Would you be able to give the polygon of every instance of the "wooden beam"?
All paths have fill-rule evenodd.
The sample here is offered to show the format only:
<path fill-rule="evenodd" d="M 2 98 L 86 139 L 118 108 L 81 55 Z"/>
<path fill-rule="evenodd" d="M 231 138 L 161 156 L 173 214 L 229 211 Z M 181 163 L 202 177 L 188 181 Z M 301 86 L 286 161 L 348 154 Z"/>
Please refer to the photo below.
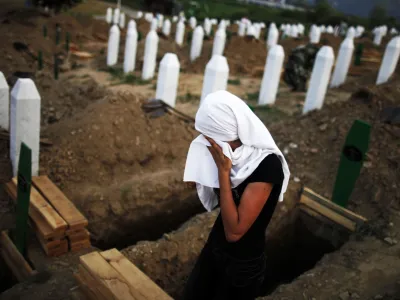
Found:
<path fill-rule="evenodd" d="M 111 293 L 107 290 L 105 286 L 103 286 L 101 282 L 97 281 L 84 266 L 80 265 L 79 266 L 79 274 L 82 280 L 86 285 L 90 291 L 91 293 L 95 294 L 96 297 L 93 299 L 104 300 L 111 299 L 115 299 Z"/>
<path fill-rule="evenodd" d="M 152 299 L 165 300 L 172 300 L 172 298 L 167 294 L 155 283 L 141 271 L 132 263 L 116 249 L 112 249 L 107 251 L 101 252 L 100 254 L 131 286 L 131 290 L 135 299 L 140 300 L 148 300 Z"/>
<path fill-rule="evenodd" d="M 319 203 L 324 206 L 329 208 L 339 214 L 357 223 L 357 224 L 361 224 L 367 222 L 367 219 L 362 216 L 355 213 L 343 207 L 338 205 L 326 198 L 316 193 L 310 189 L 306 187 L 305 187 L 303 192 L 303 196 L 304 195 L 313 200 Z"/>
<path fill-rule="evenodd" d="M 80 257 L 80 262 L 90 273 L 95 279 L 101 282 L 104 287 L 109 290 L 113 297 L 107 297 L 108 299 L 129 300 L 135 300 L 135 291 L 119 273 L 97 252 L 93 252 L 88 254 L 87 254 Z"/>
<path fill-rule="evenodd" d="M 65 230 L 67 227 L 67 223 L 54 209 L 43 197 L 32 185 L 31 189 L 30 202 L 33 207 L 41 214 L 53 230 Z M 17 187 L 17 179 L 13 177 L 12 181 Z"/>
<path fill-rule="evenodd" d="M 0 237 L 1 253 L 6 263 L 15 276 L 19 280 L 17 281 L 22 281 L 35 274 L 36 273 L 27 262 L 24 257 L 23 257 L 9 237 L 7 231 L 2 231 Z"/>
<path fill-rule="evenodd" d="M 88 225 L 88 221 L 83 215 L 76 207 L 65 195 L 47 176 L 32 177 L 33 184 L 55 209 L 68 224 L 69 229 L 78 228 L 83 228 Z"/>
<path fill-rule="evenodd" d="M 305 205 L 310 208 L 340 225 L 346 228 L 351 231 L 355 231 L 356 227 L 356 223 L 346 218 L 324 206 L 318 203 L 303 195 L 302 195 L 299 203 Z"/>

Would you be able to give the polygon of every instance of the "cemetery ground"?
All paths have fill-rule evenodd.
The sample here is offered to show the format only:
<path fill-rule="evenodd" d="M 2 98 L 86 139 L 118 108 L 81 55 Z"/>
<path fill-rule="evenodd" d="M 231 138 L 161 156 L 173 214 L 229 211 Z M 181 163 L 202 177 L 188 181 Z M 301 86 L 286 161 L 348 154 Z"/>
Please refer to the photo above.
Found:
<path fill-rule="evenodd" d="M 127 76 L 122 74 L 120 64 L 114 69 L 105 68 L 105 51 L 109 26 L 102 22 L 68 14 L 52 17 L 23 10 L 2 16 L 1 35 L 4 39 L 0 67 L 12 86 L 19 72 L 30 73 L 41 95 L 42 139 L 39 173 L 48 175 L 66 194 L 88 218 L 93 246 L 103 249 L 116 247 L 175 299 L 179 299 L 185 281 L 206 239 L 218 212 L 204 213 L 196 195 L 181 182 L 188 145 L 196 134 L 192 124 L 170 114 L 152 120 L 142 112 L 141 104 L 155 95 L 156 79 L 146 82 L 141 81 L 139 71 Z M 329 90 L 322 110 L 300 115 L 305 93 L 293 93 L 282 82 L 275 106 L 260 108 L 254 110 L 267 125 L 278 145 L 285 152 L 292 174 L 291 182 L 285 201 L 279 205 L 269 228 L 267 250 L 270 273 L 265 285 L 266 299 L 400 299 L 400 231 L 399 148 L 400 128 L 387 120 L 388 114 L 381 114 L 385 108 L 398 106 L 400 97 L 400 71 L 387 83 L 375 87 L 376 76 L 384 46 L 376 48 L 366 42 L 366 52 L 379 61 L 364 62 L 363 66 L 351 68 L 348 82 L 339 88 Z M 360 119 L 372 125 L 370 148 L 359 179 L 350 200 L 349 209 L 369 219 L 368 226 L 358 233 L 349 237 L 332 237 L 331 244 L 314 235 L 308 221 L 297 217 L 296 204 L 301 187 L 306 186 L 329 198 L 333 187 L 342 145 L 354 119 Z M 39 275 L 24 283 L 9 282 L 9 290 L 0 295 L 0 299 L 77 299 L 79 295 L 72 273 L 77 269 L 79 256 L 93 249 L 54 258 L 45 257 L 33 237 L 30 256 L 38 267 Z M 229 89 L 255 107 L 267 53 L 263 42 L 241 40 L 234 35 L 225 52 L 230 69 Z M 199 104 L 204 68 L 210 57 L 212 41 L 205 41 L 201 57 L 192 64 L 189 60 L 189 45 L 177 48 L 172 39 L 160 39 L 157 63 L 167 51 L 177 53 L 181 64 L 177 104 L 176 108 L 193 117 Z M 92 59 L 81 59 L 81 53 L 66 53 L 63 42 L 57 45 L 53 42 L 55 22 L 71 34 L 72 47 L 94 55 Z M 12 206 L 2 190 L 0 196 L 0 229 L 11 228 L 15 222 Z M 11 179 L 11 168 L 8 162 L 8 140 L 0 138 L 0 178 L 3 183 Z M 62 62 L 60 78 L 55 81 L 52 71 L 55 52 Z M 286 56 L 295 45 L 303 44 L 305 40 L 282 40 Z M 34 57 L 39 50 L 43 50 L 45 65 L 39 72 Z M 143 38 L 139 43 L 136 69 L 141 71 L 144 43 Z M 326 37 L 337 53 L 340 38 Z M 148 23 L 138 23 L 139 31 L 146 35 Z M 4 263 L 0 261 L 0 277 L 7 278 Z M 47 24 L 48 38 L 43 38 L 42 29 Z M 23 43 L 29 50 L 22 50 L 15 42 Z M 124 32 L 121 39 L 120 58 L 123 52 Z"/>

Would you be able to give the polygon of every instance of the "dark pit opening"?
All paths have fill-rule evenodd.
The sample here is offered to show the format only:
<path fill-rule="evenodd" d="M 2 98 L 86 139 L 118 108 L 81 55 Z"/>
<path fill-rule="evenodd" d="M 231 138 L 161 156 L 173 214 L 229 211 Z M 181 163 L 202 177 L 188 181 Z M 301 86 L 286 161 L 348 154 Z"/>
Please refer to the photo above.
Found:
<path fill-rule="evenodd" d="M 120 250 L 133 245 L 140 241 L 153 241 L 161 238 L 163 234 L 168 233 L 177 229 L 184 223 L 194 216 L 205 211 L 201 203 L 197 198 L 197 195 L 192 195 L 183 202 L 179 202 L 175 207 L 170 207 L 169 211 L 164 211 L 157 214 L 149 213 L 147 218 L 141 218 L 141 222 L 130 222 L 128 223 L 123 220 L 112 225 L 120 229 L 114 231 L 105 238 L 97 240 L 92 240 L 92 245 L 102 250 L 107 250 L 112 248 L 116 248 Z"/>
<path fill-rule="evenodd" d="M 9 268 L 1 255 L 0 256 L 0 294 L 9 289 L 18 283 L 18 281 L 14 276 L 12 272 Z"/>
<path fill-rule="evenodd" d="M 267 295 L 272 293 L 280 284 L 288 284 L 307 271 L 313 269 L 318 262 L 322 259 L 324 255 L 338 250 L 349 238 L 349 232 L 328 220 L 321 221 L 314 218 L 302 211 L 298 209 L 297 216 L 293 222 L 281 230 L 269 242 L 267 239 L 267 245 L 266 249 L 267 257 L 267 267 L 265 279 L 262 292 L 262 295 Z"/>

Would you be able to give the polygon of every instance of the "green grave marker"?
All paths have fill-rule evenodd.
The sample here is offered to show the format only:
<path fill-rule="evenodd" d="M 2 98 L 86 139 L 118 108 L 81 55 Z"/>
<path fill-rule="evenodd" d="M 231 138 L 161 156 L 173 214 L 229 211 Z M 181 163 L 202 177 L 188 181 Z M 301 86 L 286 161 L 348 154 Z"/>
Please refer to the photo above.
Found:
<path fill-rule="evenodd" d="M 59 74 L 59 64 L 58 60 L 57 55 L 54 55 L 54 77 L 57 81 L 58 80 Z"/>
<path fill-rule="evenodd" d="M 38 54 L 38 59 L 37 57 L 38 61 L 38 70 L 42 70 L 43 68 L 43 56 L 42 51 L 39 51 Z"/>
<path fill-rule="evenodd" d="M 19 159 L 18 170 L 17 200 L 16 213 L 16 228 L 13 235 L 13 241 L 20 253 L 25 257 L 26 248 L 27 226 L 28 226 L 29 210 L 30 198 L 32 170 L 32 158 L 31 149 L 25 144 L 21 142 L 21 147 Z"/>
<path fill-rule="evenodd" d="M 343 207 L 346 207 L 351 194 L 357 179 L 359 176 L 369 144 L 371 127 L 369 124 L 359 120 L 355 120 L 350 130 L 347 135 L 345 143 L 342 152 L 333 192 L 332 197 L 333 202 Z"/>
<path fill-rule="evenodd" d="M 361 65 L 361 60 L 363 53 L 364 48 L 364 44 L 360 43 L 361 44 L 358 44 L 355 52 L 354 65 L 358 66 Z"/>

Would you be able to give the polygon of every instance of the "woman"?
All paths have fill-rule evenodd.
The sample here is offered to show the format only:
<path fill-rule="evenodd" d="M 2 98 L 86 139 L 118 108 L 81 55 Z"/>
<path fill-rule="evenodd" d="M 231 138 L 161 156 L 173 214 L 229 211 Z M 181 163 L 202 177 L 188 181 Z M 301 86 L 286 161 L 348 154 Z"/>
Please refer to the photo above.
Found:
<path fill-rule="evenodd" d="M 226 91 L 219 91 L 208 95 L 203 101 L 196 116 L 195 127 L 202 134 L 191 143 L 185 168 L 184 181 L 195 184 L 201 201 L 206 209 L 210 211 L 219 204 L 220 213 L 212 229 L 207 242 L 198 259 L 185 287 L 184 300 L 235 299 L 242 300 L 253 299 L 257 296 L 264 278 L 265 266 L 264 246 L 265 240 L 265 231 L 274 211 L 278 199 L 282 200 L 287 187 L 290 174 L 286 161 L 266 127 L 242 100 Z"/>

